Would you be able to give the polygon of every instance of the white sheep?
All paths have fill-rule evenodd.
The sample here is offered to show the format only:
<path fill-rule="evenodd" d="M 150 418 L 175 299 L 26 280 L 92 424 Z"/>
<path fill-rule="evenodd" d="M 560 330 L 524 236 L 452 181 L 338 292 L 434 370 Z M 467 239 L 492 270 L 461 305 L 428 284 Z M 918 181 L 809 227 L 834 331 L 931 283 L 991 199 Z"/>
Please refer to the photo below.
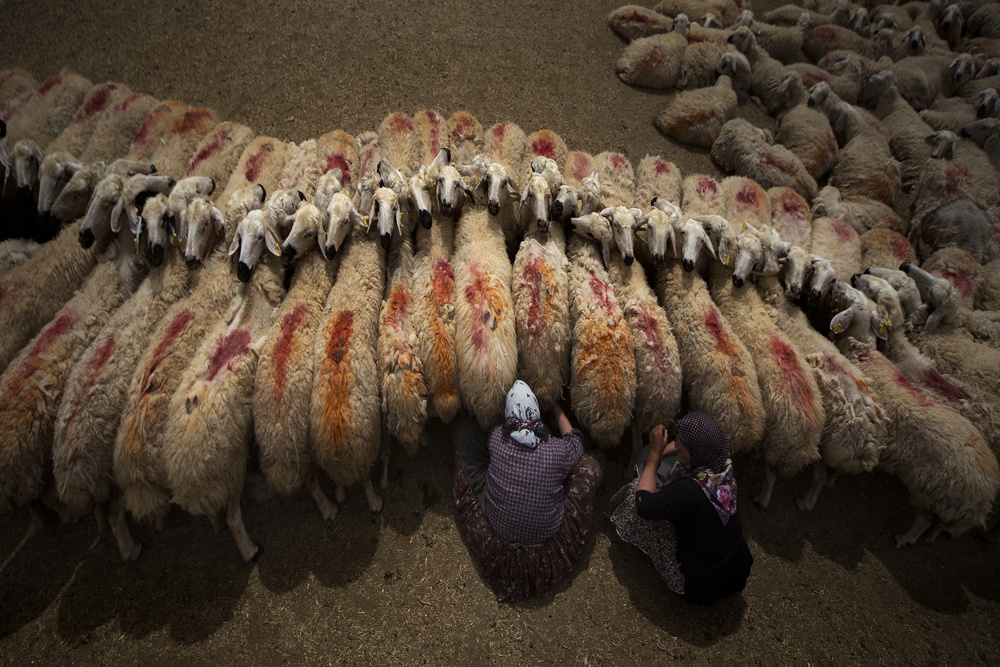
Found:
<path fill-rule="evenodd" d="M 887 229 L 906 235 L 909 230 L 908 222 L 903 219 L 887 204 L 861 195 L 851 195 L 845 196 L 835 187 L 828 185 L 820 190 L 812 202 L 812 211 L 814 216 L 838 218 L 848 223 L 860 234 L 876 229 Z"/>
<path fill-rule="evenodd" d="M 817 189 L 816 182 L 796 155 L 780 144 L 773 144 L 771 134 L 753 126 L 744 119 L 736 118 L 726 123 L 723 127 L 711 149 L 712 159 L 726 171 L 755 180 L 764 188 L 782 186 L 791 187 L 808 199 L 814 197 Z"/>
<path fill-rule="evenodd" d="M 807 201 L 793 189 L 785 187 L 770 188 L 767 193 L 772 209 L 770 225 L 780 236 L 784 240 L 795 246 L 808 251 L 811 245 L 811 229 L 812 215 Z"/>
<path fill-rule="evenodd" d="M 804 98 L 781 116 L 775 136 L 776 142 L 784 146 L 799 158 L 803 165 L 812 177 L 818 180 L 827 174 L 837 162 L 839 155 L 839 149 L 836 137 L 825 114 L 821 111 L 808 105 Z"/>
<path fill-rule="evenodd" d="M 148 114 L 160 105 L 160 101 L 148 95 L 140 93 L 133 93 L 116 102 L 102 112 L 86 145 L 78 157 L 85 165 L 98 160 L 111 160 L 126 156 L 135 138 L 143 126 Z"/>
<path fill-rule="evenodd" d="M 654 124 L 662 132 L 682 143 L 709 148 L 715 141 L 724 124 L 735 114 L 737 103 L 737 95 L 728 76 L 723 75 L 719 77 L 715 85 L 710 87 L 683 91 L 676 94 L 654 120 Z"/>
<path fill-rule="evenodd" d="M 837 277 L 842 280 L 849 280 L 854 274 L 859 273 L 865 268 L 862 264 L 862 250 L 860 240 L 860 236 L 854 228 L 842 220 L 831 217 L 818 217 L 813 219 L 810 246 L 810 250 L 813 254 L 831 261 Z"/>
<path fill-rule="evenodd" d="M 894 269 L 904 262 L 917 262 L 916 252 L 903 235 L 898 232 L 887 229 L 876 229 L 861 234 L 859 240 L 861 248 L 861 266 L 866 268 L 875 267 Z"/>
<path fill-rule="evenodd" d="M 803 95 L 801 80 L 790 72 L 777 60 L 771 57 L 758 43 L 754 32 L 746 26 L 740 26 L 728 39 L 747 59 L 751 67 L 750 90 L 759 99 L 762 107 L 767 113 L 774 115 L 796 104 Z"/>
<path fill-rule="evenodd" d="M 671 18 L 650 9 L 637 5 L 625 5 L 613 11 L 608 17 L 607 21 L 610 28 L 621 37 L 629 42 L 655 34 L 673 31 L 674 22 Z"/>
<path fill-rule="evenodd" d="M 678 27 L 683 31 L 686 25 L 677 25 L 673 31 L 636 39 L 624 49 L 615 66 L 616 75 L 626 84 L 658 90 L 668 90 L 676 87 L 680 74 L 685 51 L 689 43 L 683 32 L 678 32 Z"/>

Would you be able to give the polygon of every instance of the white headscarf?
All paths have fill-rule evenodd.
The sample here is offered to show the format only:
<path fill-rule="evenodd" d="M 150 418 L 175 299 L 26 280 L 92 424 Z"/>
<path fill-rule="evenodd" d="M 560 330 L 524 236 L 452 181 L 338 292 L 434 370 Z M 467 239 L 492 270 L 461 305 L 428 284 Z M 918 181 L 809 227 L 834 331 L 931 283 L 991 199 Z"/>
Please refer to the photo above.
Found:
<path fill-rule="evenodd" d="M 547 440 L 549 434 L 547 429 L 542 421 L 537 399 L 527 384 L 519 380 L 514 383 L 507 395 L 506 402 L 505 421 L 503 427 L 503 431 L 520 444 L 533 449 L 537 446 L 539 442 Z"/>

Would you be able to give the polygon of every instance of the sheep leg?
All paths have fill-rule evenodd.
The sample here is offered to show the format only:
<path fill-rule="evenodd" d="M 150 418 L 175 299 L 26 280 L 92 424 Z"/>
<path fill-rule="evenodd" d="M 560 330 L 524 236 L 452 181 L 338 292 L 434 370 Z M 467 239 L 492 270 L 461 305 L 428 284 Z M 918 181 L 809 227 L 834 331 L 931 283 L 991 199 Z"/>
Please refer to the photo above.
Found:
<path fill-rule="evenodd" d="M 839 477 L 843 474 L 843 470 L 836 470 L 833 474 L 829 476 L 828 480 L 826 481 L 826 485 L 828 488 L 832 488 Z"/>
<path fill-rule="evenodd" d="M 125 509 L 120 495 L 116 494 L 110 502 L 110 511 L 107 516 L 107 522 L 118 545 L 120 556 L 123 561 L 135 560 L 139 557 L 142 548 L 141 544 L 135 541 L 132 536 L 125 517 Z"/>
<path fill-rule="evenodd" d="M 764 483 L 761 490 L 753 501 L 762 509 L 766 509 L 770 502 L 776 480 L 776 473 L 771 465 L 765 465 L 765 472 Z"/>
<path fill-rule="evenodd" d="M 235 539 L 242 558 L 247 562 L 254 560 L 259 553 L 259 549 L 250 539 L 245 528 L 242 518 L 239 494 L 233 494 L 230 498 L 228 507 L 227 520 L 228 525 Z"/>
<path fill-rule="evenodd" d="M 623 479 L 630 482 L 635 476 L 635 468 L 639 463 L 638 459 L 642 446 L 642 439 L 638 429 L 633 423 L 631 430 L 632 432 L 632 448 L 629 463 L 625 468 L 623 472 Z"/>
<path fill-rule="evenodd" d="M 165 528 L 165 524 L 166 518 L 169 512 L 169 506 L 162 506 L 156 513 L 154 517 L 154 524 L 156 532 L 162 532 Z"/>
<path fill-rule="evenodd" d="M 330 500 L 321 487 L 318 476 L 317 469 L 313 466 L 307 478 L 306 484 L 309 491 L 317 505 L 322 517 L 326 521 L 331 521 L 335 519 L 339 508 Z"/>
<path fill-rule="evenodd" d="M 94 506 L 93 511 L 98 529 L 100 535 L 106 533 L 109 527 L 109 523 L 107 513 L 107 506 L 103 503 L 99 503 Z"/>
<path fill-rule="evenodd" d="M 346 491 L 344 486 L 337 483 L 335 491 L 335 500 L 338 505 L 343 504 L 346 499 Z"/>
<path fill-rule="evenodd" d="M 827 480 L 827 471 L 826 467 L 821 461 L 817 461 L 813 467 L 812 483 L 810 487 L 803 496 L 799 497 L 796 501 L 800 510 L 810 511 L 813 510 L 823 487 Z"/>
<path fill-rule="evenodd" d="M 364 482 L 364 488 L 369 507 L 372 512 L 378 512 L 382 509 L 383 503 L 382 499 L 377 495 L 370 479 L 368 475 L 365 475 Z"/>
<path fill-rule="evenodd" d="M 221 513 L 214 515 L 209 515 L 208 518 L 216 534 L 220 533 L 226 526 L 226 522 L 222 522 Z"/>
<path fill-rule="evenodd" d="M 916 543 L 920 536 L 932 526 L 933 522 L 921 513 L 918 513 L 911 528 L 905 535 L 899 536 L 893 536 L 894 545 L 898 548 L 903 548 L 911 546 Z"/>
<path fill-rule="evenodd" d="M 389 469 L 390 447 L 390 436 L 386 436 L 382 438 L 381 451 L 381 455 L 383 462 L 381 479 L 380 480 L 380 487 L 384 490 L 389 487 Z"/>

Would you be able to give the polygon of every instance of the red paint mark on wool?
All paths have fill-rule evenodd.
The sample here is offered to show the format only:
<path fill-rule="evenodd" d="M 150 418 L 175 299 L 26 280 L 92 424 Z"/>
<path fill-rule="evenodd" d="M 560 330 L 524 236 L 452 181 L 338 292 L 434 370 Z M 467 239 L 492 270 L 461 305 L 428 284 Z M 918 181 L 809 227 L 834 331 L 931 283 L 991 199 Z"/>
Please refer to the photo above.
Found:
<path fill-rule="evenodd" d="M 556 306 L 553 294 L 550 290 L 556 279 L 552 265 L 546 262 L 541 257 L 534 255 L 526 263 L 518 282 L 519 286 L 526 288 L 529 299 L 527 321 L 524 323 L 532 340 L 538 343 L 544 342 L 543 334 L 545 330 L 546 315 L 552 312 Z"/>
<path fill-rule="evenodd" d="M 618 153 L 614 153 L 610 155 L 610 162 L 613 168 L 617 170 L 621 170 L 627 168 L 629 165 L 629 161 L 622 155 Z"/>
<path fill-rule="evenodd" d="M 111 108 L 111 114 L 118 114 L 123 112 L 129 108 L 132 104 L 144 95 L 141 93 L 133 93 L 117 103 Z"/>
<path fill-rule="evenodd" d="M 935 369 L 929 368 L 924 372 L 923 377 L 924 383 L 936 394 L 953 403 L 959 403 L 963 401 L 970 401 L 971 397 L 963 391 L 949 382 Z"/>
<path fill-rule="evenodd" d="M 359 173 L 362 178 L 366 176 L 371 171 L 374 160 L 374 147 L 367 147 L 361 155 Z"/>
<path fill-rule="evenodd" d="M 891 246 L 894 257 L 900 261 L 907 260 L 914 261 L 916 258 L 912 247 L 906 239 L 896 231 L 891 238 Z"/>
<path fill-rule="evenodd" d="M 489 279 L 478 262 L 471 262 L 469 267 L 470 283 L 465 287 L 464 298 L 469 305 L 473 316 L 472 325 L 472 341 L 477 352 L 481 352 L 486 345 L 487 339 L 486 321 L 490 316 L 488 293 L 490 288 Z"/>
<path fill-rule="evenodd" d="M 591 270 L 588 284 L 596 300 L 602 307 L 608 316 L 613 316 L 617 308 L 618 304 L 613 292 L 610 287 L 605 281 L 598 277 Z"/>
<path fill-rule="evenodd" d="M 410 301 L 410 294 L 408 286 L 403 283 L 397 283 L 391 288 L 389 299 L 387 300 L 386 323 L 398 330 L 402 330 L 402 322 L 408 312 Z"/>
<path fill-rule="evenodd" d="M 63 75 L 56 75 L 47 80 L 38 88 L 37 92 L 38 96 L 44 96 L 52 90 L 56 86 L 62 83 L 63 79 Z"/>
<path fill-rule="evenodd" d="M 649 312 L 649 306 L 645 304 L 632 306 L 630 310 L 645 340 L 645 344 L 651 351 L 658 374 L 662 377 L 669 373 L 664 354 L 664 342 L 659 325 L 659 320 Z"/>
<path fill-rule="evenodd" d="M 389 127 L 394 133 L 411 132 L 415 130 L 414 125 L 411 119 L 405 114 L 401 112 L 395 112 L 390 116 L 389 123 Z"/>
<path fill-rule="evenodd" d="M 580 153 L 574 153 L 570 170 L 570 172 L 577 181 L 581 181 L 593 172 L 593 161 L 588 155 Z"/>
<path fill-rule="evenodd" d="M 23 94 L 10 105 L 7 108 L 2 117 L 3 122 L 7 122 L 21 110 L 29 101 L 35 97 L 36 91 L 31 91 Z"/>
<path fill-rule="evenodd" d="M 70 330 L 74 323 L 74 318 L 70 313 L 65 313 L 48 327 L 44 331 L 35 343 L 30 352 L 28 358 L 32 359 L 42 354 L 63 334 Z"/>
<path fill-rule="evenodd" d="M 947 266 L 941 270 L 941 276 L 950 282 L 959 292 L 964 297 L 969 297 L 972 293 L 974 289 L 973 280 L 969 277 L 968 269 L 964 268 L 953 269 Z"/>
<path fill-rule="evenodd" d="M 188 111 L 173 119 L 170 124 L 169 130 L 169 134 L 174 135 L 185 134 L 204 129 L 207 123 L 214 123 L 215 117 L 211 110 L 204 108 L 197 108 Z"/>
<path fill-rule="evenodd" d="M 822 356 L 823 367 L 832 372 L 833 373 L 844 375 L 849 374 L 846 368 L 835 356 L 828 354 Z"/>
<path fill-rule="evenodd" d="M 350 339 L 353 329 L 354 315 L 353 311 L 344 310 L 338 313 L 334 321 L 327 344 L 327 357 L 332 364 L 336 365 L 341 363 L 347 355 L 349 351 Z"/>
<path fill-rule="evenodd" d="M 275 393 L 276 400 L 280 403 L 283 397 L 283 393 L 287 379 L 287 362 L 292 350 L 296 332 L 305 322 L 309 312 L 309 306 L 304 303 L 298 303 L 291 313 L 287 313 L 280 322 L 280 331 L 271 360 L 271 365 L 274 373 Z"/>
<path fill-rule="evenodd" d="M 532 142 L 531 149 L 534 155 L 545 157 L 551 159 L 556 159 L 556 143 L 553 137 L 548 133 L 542 133 Z"/>
<path fill-rule="evenodd" d="M 710 195 L 713 197 L 717 194 L 717 184 L 711 177 L 703 176 L 698 179 L 696 186 L 696 193 L 700 196 L 704 198 Z"/>
<path fill-rule="evenodd" d="M 340 154 L 335 154 L 328 157 L 324 172 L 327 173 L 336 168 L 340 169 L 343 175 L 343 185 L 346 190 L 350 184 L 351 179 L 350 174 L 350 167 L 346 158 Z"/>
<path fill-rule="evenodd" d="M 196 170 L 199 165 L 220 149 L 229 141 L 230 137 L 223 132 L 216 135 L 210 143 L 202 147 L 195 155 L 192 159 L 186 173 L 189 177 Z"/>
<path fill-rule="evenodd" d="M 716 350 L 728 357 L 734 358 L 738 355 L 739 350 L 736 344 L 725 328 L 720 314 L 716 307 L 710 304 L 704 310 L 703 320 L 708 330 L 715 340 L 716 346 Z"/>
<path fill-rule="evenodd" d="M 491 140 L 494 146 L 498 146 L 502 144 L 505 137 L 507 122 L 496 124 L 492 129 L 491 134 Z"/>
<path fill-rule="evenodd" d="M 625 17 L 625 22 L 630 22 L 642 24 L 647 24 L 649 21 L 649 17 L 637 11 L 633 11 L 633 12 Z"/>
<path fill-rule="evenodd" d="M 83 387 L 89 386 L 110 358 L 116 346 L 116 336 L 112 335 L 97 348 L 91 358 L 89 359 L 87 368 L 89 372 L 90 379 Z"/>
<path fill-rule="evenodd" d="M 649 72 L 661 66 L 665 59 L 664 51 L 658 46 L 653 46 L 636 62 L 633 68 L 635 72 Z"/>
<path fill-rule="evenodd" d="M 463 112 L 459 112 L 454 115 L 455 125 L 452 131 L 452 141 L 459 142 L 473 139 L 475 135 L 475 129 L 476 123 L 470 114 Z"/>
<path fill-rule="evenodd" d="M 74 118 L 74 122 L 82 122 L 91 118 L 106 107 L 110 99 L 111 93 L 118 88 L 113 83 L 103 86 L 85 100 L 78 110 Z"/>
<path fill-rule="evenodd" d="M 831 27 L 821 26 L 815 28 L 811 31 L 814 37 L 819 41 L 825 45 L 830 44 L 836 37 L 836 31 Z"/>
<path fill-rule="evenodd" d="M 931 407 L 938 404 L 919 388 L 914 385 L 904 376 L 898 370 L 894 370 L 894 381 L 896 385 L 910 393 L 921 407 Z"/>
<path fill-rule="evenodd" d="M 854 241 L 857 236 L 857 232 L 847 223 L 839 219 L 831 219 L 831 226 L 838 239 L 842 243 L 848 243 Z"/>
<path fill-rule="evenodd" d="M 782 173 L 789 173 L 790 171 L 788 165 L 782 162 L 772 153 L 768 152 L 760 159 L 760 164 L 765 167 L 772 167 Z"/>
<path fill-rule="evenodd" d="M 206 378 L 211 383 L 222 369 L 231 370 L 235 361 L 249 352 L 249 344 L 250 338 L 248 330 L 237 330 L 220 336 L 216 343 L 216 347 L 209 360 Z"/>
<path fill-rule="evenodd" d="M 146 115 L 142 124 L 133 141 L 133 145 L 140 146 L 146 143 L 150 137 L 149 136 L 153 129 L 168 111 L 168 107 L 159 107 Z"/>
<path fill-rule="evenodd" d="M 258 151 L 249 157 L 245 164 L 244 173 L 246 180 L 251 183 L 256 181 L 265 163 L 273 151 L 274 153 L 275 147 L 273 142 L 268 141 L 261 145 Z"/>
<path fill-rule="evenodd" d="M 737 191 L 736 199 L 738 203 L 745 207 L 758 206 L 760 199 L 758 192 L 760 188 L 754 184 L 746 183 Z"/>
<path fill-rule="evenodd" d="M 669 163 L 661 159 L 656 159 L 654 163 L 654 168 L 656 176 L 660 176 L 671 173 L 671 168 Z"/>
<path fill-rule="evenodd" d="M 945 168 L 945 195 L 952 195 L 959 191 L 964 189 L 968 183 L 970 175 L 968 169 L 962 165 L 954 163 L 950 163 Z"/>
<path fill-rule="evenodd" d="M 430 126 L 430 131 L 428 139 L 427 137 L 429 151 L 432 155 L 436 155 L 440 150 L 440 126 L 442 122 L 442 118 L 437 113 L 429 109 L 425 110 Z"/>
<path fill-rule="evenodd" d="M 816 401 L 803 370 L 803 365 L 796 350 L 781 336 L 777 332 L 767 331 L 771 353 L 781 372 L 781 378 L 780 382 L 783 390 L 789 395 L 801 414 L 813 425 L 818 425 L 818 417 Z"/>
<path fill-rule="evenodd" d="M 168 327 L 163 337 L 158 344 L 154 351 L 149 370 L 153 370 L 158 363 L 164 358 L 168 349 L 176 339 L 187 327 L 194 316 L 194 312 L 187 308 L 176 315 Z"/>

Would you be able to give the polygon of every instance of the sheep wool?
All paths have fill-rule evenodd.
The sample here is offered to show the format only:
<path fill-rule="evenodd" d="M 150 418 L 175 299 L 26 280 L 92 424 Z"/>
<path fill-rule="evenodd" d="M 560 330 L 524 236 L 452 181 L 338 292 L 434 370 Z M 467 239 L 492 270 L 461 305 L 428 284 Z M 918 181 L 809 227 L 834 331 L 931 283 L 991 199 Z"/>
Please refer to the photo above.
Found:
<path fill-rule="evenodd" d="M 862 268 L 877 267 L 895 269 L 905 262 L 917 263 L 917 257 L 913 248 L 903 235 L 898 232 L 887 229 L 877 229 L 862 233 L 859 239 L 862 254 L 861 263 Z"/>
<path fill-rule="evenodd" d="M 654 118 L 654 123 L 659 130 L 682 143 L 708 148 L 716 141 L 723 126 L 735 113 L 737 105 L 737 95 L 728 76 L 719 77 L 714 86 L 692 90 L 683 91 L 675 95 L 663 110 Z"/>
<path fill-rule="evenodd" d="M 185 174 L 193 155 L 195 155 L 202 141 L 219 123 L 213 110 L 203 107 L 188 108 L 188 109 L 170 120 L 168 127 L 160 139 L 160 145 L 151 151 L 149 160 L 157 165 L 158 172 L 179 178 Z"/>
<path fill-rule="evenodd" d="M 772 211 L 770 225 L 783 240 L 808 251 L 811 245 L 812 214 L 807 201 L 793 189 L 785 187 L 773 187 L 766 192 L 771 204 Z"/>
<path fill-rule="evenodd" d="M 685 50 L 688 45 L 686 37 L 678 32 L 667 32 L 637 39 L 626 47 L 615 66 L 616 75 L 627 84 L 657 90 L 669 90 L 676 87 L 679 78 Z"/>
<path fill-rule="evenodd" d="M 1 71 L 0 72 L 0 110 L 2 110 L 2 117 L 6 118 L 6 107 L 22 95 L 31 91 L 37 88 L 39 84 L 29 72 L 23 69 L 15 68 Z"/>
<path fill-rule="evenodd" d="M 608 17 L 608 25 L 618 35 L 629 42 L 656 34 L 670 32 L 675 24 L 671 18 L 645 7 L 637 5 L 625 5 L 613 11 Z"/>
<path fill-rule="evenodd" d="M 0 117 L 7 125 L 7 135 L 0 141 L 0 145 L 9 149 L 24 139 L 30 139 L 40 146 L 46 146 L 52 142 L 71 121 L 93 84 L 83 76 L 65 69 L 58 74 L 48 79 L 36 88 L 23 94 L 11 103 Z"/>
<path fill-rule="evenodd" d="M 860 237 L 853 227 L 842 220 L 830 217 L 818 217 L 813 220 L 810 244 L 810 249 L 813 254 L 831 260 L 838 278 L 842 280 L 849 280 L 854 274 L 859 273 L 865 268 L 862 264 L 862 250 Z"/>
<path fill-rule="evenodd" d="M 93 131 L 79 156 L 80 160 L 85 164 L 100 160 L 110 160 L 125 156 L 129 150 L 147 115 L 160 104 L 159 100 L 143 93 L 131 93 L 108 107 L 100 114 Z"/>
<path fill-rule="evenodd" d="M 205 136 L 194 150 L 183 176 L 188 177 L 207 177 L 213 180 L 217 189 L 213 194 L 220 194 L 226 189 L 230 175 L 234 173 L 236 167 L 246 148 L 254 138 L 254 132 L 247 126 L 231 122 L 224 122 L 219 124 Z"/>

